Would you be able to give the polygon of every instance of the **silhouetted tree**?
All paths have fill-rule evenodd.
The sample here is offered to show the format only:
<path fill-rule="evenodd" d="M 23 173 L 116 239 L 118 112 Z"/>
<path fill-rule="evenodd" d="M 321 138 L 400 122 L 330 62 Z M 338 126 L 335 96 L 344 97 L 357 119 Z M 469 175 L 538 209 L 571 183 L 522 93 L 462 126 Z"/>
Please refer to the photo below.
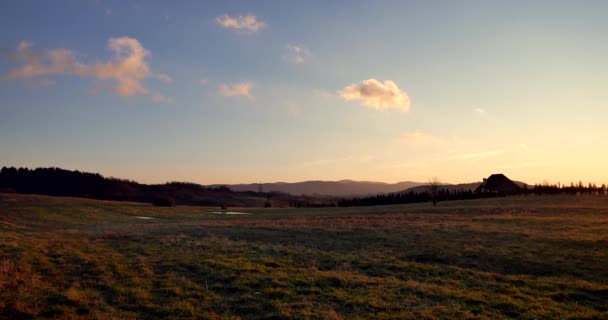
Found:
<path fill-rule="evenodd" d="M 429 180 L 428 188 L 431 199 L 433 203 L 433 207 L 437 205 L 438 197 L 440 192 L 440 188 L 441 184 L 439 178 L 435 176 Z"/>

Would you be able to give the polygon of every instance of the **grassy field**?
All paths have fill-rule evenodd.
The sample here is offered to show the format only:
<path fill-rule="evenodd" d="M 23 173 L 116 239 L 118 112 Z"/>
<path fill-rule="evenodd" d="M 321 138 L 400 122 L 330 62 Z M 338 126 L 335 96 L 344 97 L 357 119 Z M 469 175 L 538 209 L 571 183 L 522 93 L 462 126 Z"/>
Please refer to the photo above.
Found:
<path fill-rule="evenodd" d="M 430 204 L 348 208 L 304 209 L 237 209 L 251 215 L 220 215 L 211 213 L 215 208 L 186 207 L 158 208 L 143 204 L 7 194 L 0 194 L 0 319 L 58 318 L 67 319 L 486 319 L 608 319 L 608 197 L 597 196 L 579 197 L 515 197 L 443 203 L 434 209 Z"/>

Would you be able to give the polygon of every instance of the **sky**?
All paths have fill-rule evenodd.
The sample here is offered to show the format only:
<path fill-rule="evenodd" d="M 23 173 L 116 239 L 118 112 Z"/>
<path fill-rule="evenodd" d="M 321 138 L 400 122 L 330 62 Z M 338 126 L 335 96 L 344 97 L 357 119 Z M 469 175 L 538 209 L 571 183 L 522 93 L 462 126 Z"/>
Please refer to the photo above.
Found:
<path fill-rule="evenodd" d="M 57 167 L 82 170 L 147 183 L 186 181 L 204 184 L 316 180 L 425 181 L 437 176 L 442 182 L 461 183 L 477 181 L 496 172 L 527 183 L 608 182 L 608 89 L 608 26 L 606 1 L 210 1 L 23 1 L 0 2 L 0 166 Z"/>

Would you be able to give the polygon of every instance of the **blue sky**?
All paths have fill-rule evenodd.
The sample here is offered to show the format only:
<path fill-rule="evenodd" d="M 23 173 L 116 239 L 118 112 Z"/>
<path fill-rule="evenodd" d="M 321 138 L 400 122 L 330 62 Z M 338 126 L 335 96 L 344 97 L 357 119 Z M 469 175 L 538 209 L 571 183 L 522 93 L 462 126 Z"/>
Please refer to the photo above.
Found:
<path fill-rule="evenodd" d="M 604 17 L 608 4 L 604 1 L 567 2 L 557 1 L 377 1 L 219 1 L 215 3 L 204 1 L 55 1 L 16 1 L 0 3 L 0 148 L 0 165 L 51 166 L 84 170 L 145 182 L 188 181 L 203 183 L 356 179 L 393 182 L 407 180 L 426 181 L 434 175 L 447 182 L 471 182 L 496 172 L 528 182 L 608 181 L 606 138 L 608 63 L 608 23 Z"/>

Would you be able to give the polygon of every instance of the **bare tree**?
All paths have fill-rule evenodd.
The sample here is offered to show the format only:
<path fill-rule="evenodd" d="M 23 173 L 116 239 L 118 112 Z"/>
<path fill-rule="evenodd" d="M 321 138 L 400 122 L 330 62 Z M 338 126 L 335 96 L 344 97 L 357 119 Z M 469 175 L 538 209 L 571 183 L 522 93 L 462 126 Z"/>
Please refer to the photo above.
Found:
<path fill-rule="evenodd" d="M 436 176 L 430 179 L 429 180 L 428 189 L 434 206 L 438 205 L 437 204 L 437 200 L 441 184 L 440 179 Z"/>

